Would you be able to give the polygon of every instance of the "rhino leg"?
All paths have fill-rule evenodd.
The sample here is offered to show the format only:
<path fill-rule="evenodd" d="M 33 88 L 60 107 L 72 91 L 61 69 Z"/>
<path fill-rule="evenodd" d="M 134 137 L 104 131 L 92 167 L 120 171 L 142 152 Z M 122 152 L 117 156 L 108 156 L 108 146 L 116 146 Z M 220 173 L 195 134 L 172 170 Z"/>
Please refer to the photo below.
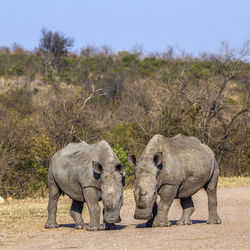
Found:
<path fill-rule="evenodd" d="M 178 190 L 178 186 L 173 185 L 169 185 L 165 184 L 167 185 L 162 186 L 159 193 L 161 199 L 158 205 L 158 210 L 152 225 L 154 227 L 158 227 L 171 226 L 171 223 L 168 219 L 168 213 L 171 205 L 176 196 Z"/>
<path fill-rule="evenodd" d="M 217 210 L 217 184 L 219 176 L 219 168 L 217 162 L 215 162 L 215 168 L 212 176 L 210 180 L 205 186 L 204 188 L 207 194 L 208 200 L 208 207 L 209 217 L 207 221 L 207 224 L 220 224 L 221 222 L 221 220 L 218 215 Z"/>
<path fill-rule="evenodd" d="M 153 216 L 154 217 L 146 222 L 146 227 L 152 227 L 153 223 L 153 221 L 157 213 L 157 204 L 155 201 L 155 203 L 152 210 Z"/>
<path fill-rule="evenodd" d="M 71 207 L 70 212 L 71 217 L 74 219 L 75 223 L 75 228 L 77 229 L 81 229 L 85 227 L 86 225 L 83 220 L 82 218 L 83 202 L 78 202 L 80 201 L 73 200 L 72 203 Z"/>
<path fill-rule="evenodd" d="M 183 209 L 183 213 L 181 219 L 176 222 L 177 225 L 191 225 L 192 223 L 191 219 L 190 218 L 193 213 L 195 209 L 194 208 L 193 202 L 191 197 L 186 197 L 188 198 L 181 198 L 180 201 L 181 205 Z"/>
<path fill-rule="evenodd" d="M 220 224 L 221 222 L 221 220 L 218 215 L 217 210 L 217 191 L 216 189 L 214 190 L 206 190 L 207 192 L 208 199 L 208 203 L 209 217 L 207 221 L 207 224 Z"/>
<path fill-rule="evenodd" d="M 58 228 L 59 226 L 56 221 L 57 206 L 58 200 L 62 192 L 58 187 L 53 177 L 49 170 L 49 177 L 48 181 L 49 189 L 49 194 L 48 213 L 48 217 L 47 221 L 45 225 L 45 228 Z"/>
<path fill-rule="evenodd" d="M 100 214 L 101 210 L 98 201 L 99 203 L 100 195 L 101 197 L 101 192 L 95 188 L 91 187 L 86 187 L 88 188 L 84 188 L 83 192 L 84 194 L 84 198 L 87 204 L 90 215 L 90 220 L 89 224 L 85 227 L 87 231 L 96 231 L 103 230 L 105 229 L 105 225 L 101 225 L 100 222 Z"/>

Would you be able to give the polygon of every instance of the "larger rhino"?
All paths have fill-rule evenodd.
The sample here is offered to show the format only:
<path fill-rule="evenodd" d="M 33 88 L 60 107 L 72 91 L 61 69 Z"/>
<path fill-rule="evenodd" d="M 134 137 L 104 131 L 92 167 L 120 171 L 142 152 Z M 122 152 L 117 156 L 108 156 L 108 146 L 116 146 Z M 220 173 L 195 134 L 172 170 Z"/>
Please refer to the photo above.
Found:
<path fill-rule="evenodd" d="M 123 201 L 123 189 L 125 173 L 125 166 L 120 162 L 110 146 L 107 142 L 101 141 L 96 144 L 90 145 L 83 141 L 79 143 L 69 143 L 66 147 L 59 151 L 53 156 L 49 167 L 48 174 L 49 199 L 48 208 L 48 217 L 45 228 L 57 228 L 56 217 L 58 197 L 63 193 L 67 194 L 72 200 L 70 214 L 75 222 L 75 229 L 86 228 L 86 230 L 100 230 L 104 229 L 104 225 L 100 224 L 100 207 L 98 203 L 101 199 L 104 205 L 104 223 L 112 224 L 120 221 L 120 211 Z M 84 201 L 86 202 L 90 213 L 90 221 L 88 225 L 85 224 L 81 215 Z"/>
<path fill-rule="evenodd" d="M 207 146 L 201 143 L 197 138 L 180 135 L 171 138 L 167 138 L 162 135 L 155 135 L 148 143 L 139 160 L 132 154 L 128 156 L 128 161 L 135 165 L 135 188 L 134 193 L 136 204 L 134 219 L 144 219 L 148 220 L 147 225 L 156 227 L 161 226 L 170 226 L 171 222 L 168 219 L 168 211 L 174 199 L 179 198 L 183 211 L 182 217 L 177 221 L 177 225 L 184 225 L 192 223 L 190 217 L 194 211 L 194 207 L 192 199 L 192 195 L 196 193 L 199 189 L 204 188 L 207 192 L 209 216 L 207 223 L 212 224 L 219 224 L 221 221 L 217 213 L 217 197 L 216 193 L 219 174 L 219 168 L 212 150 Z M 160 199 L 157 207 L 156 201 L 158 192 Z"/>

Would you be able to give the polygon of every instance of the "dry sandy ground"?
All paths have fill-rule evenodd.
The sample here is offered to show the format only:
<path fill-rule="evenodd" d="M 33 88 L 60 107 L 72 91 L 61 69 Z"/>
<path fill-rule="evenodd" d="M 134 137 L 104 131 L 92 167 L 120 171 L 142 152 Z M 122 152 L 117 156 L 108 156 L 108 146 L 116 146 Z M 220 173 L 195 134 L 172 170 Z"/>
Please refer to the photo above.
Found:
<path fill-rule="evenodd" d="M 26 222 L 16 218 L 16 228 L 13 224 L 8 225 L 0 224 L 0 233 L 4 236 L 0 238 L 0 248 L 3 249 L 250 249 L 250 186 L 244 187 L 234 187 L 220 188 L 218 191 L 218 212 L 222 220 L 222 225 L 208 225 L 204 222 L 207 218 L 207 199 L 205 191 L 199 191 L 193 198 L 196 210 L 192 217 L 193 225 L 187 226 L 178 226 L 174 225 L 170 227 L 160 228 L 145 228 L 145 221 L 134 220 L 133 216 L 134 208 L 134 203 L 131 191 L 127 191 L 121 213 L 122 221 L 118 226 L 116 230 L 96 232 L 87 232 L 84 230 L 77 230 L 73 229 L 72 220 L 69 215 L 59 216 L 57 222 L 62 224 L 59 229 L 43 229 L 46 218 L 44 217 Z M 173 204 L 170 211 L 169 218 L 174 224 L 181 215 L 181 210 L 178 199 Z M 86 210 L 83 217 L 88 221 Z M 43 210 L 46 210 L 45 201 Z"/>

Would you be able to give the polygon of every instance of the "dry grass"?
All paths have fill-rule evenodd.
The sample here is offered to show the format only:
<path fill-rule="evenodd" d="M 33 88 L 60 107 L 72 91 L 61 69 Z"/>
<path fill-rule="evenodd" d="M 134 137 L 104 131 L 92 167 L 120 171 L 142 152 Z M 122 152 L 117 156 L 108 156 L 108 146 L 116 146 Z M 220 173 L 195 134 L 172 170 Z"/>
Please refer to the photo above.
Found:
<path fill-rule="evenodd" d="M 250 177 L 220 177 L 219 180 L 218 187 L 228 187 L 241 186 L 245 186 L 250 185 Z"/>
<path fill-rule="evenodd" d="M 44 199 L 40 198 L 42 199 L 35 199 L 15 200 L 11 201 L 1 204 L 0 208 L 0 212 L 1 222 L 4 221 L 8 221 L 9 219 L 16 220 L 28 219 L 33 221 L 47 216 L 47 207 L 48 199 Z M 58 215 L 63 216 L 67 214 L 68 214 L 70 205 L 70 199 L 68 198 L 64 198 L 59 201 L 58 210 Z"/>
<path fill-rule="evenodd" d="M 14 234 L 22 234 L 23 230 L 27 232 L 35 229 L 45 224 L 47 215 L 47 207 L 48 199 L 28 199 L 24 200 L 15 200 L 7 202 L 0 204 L 0 233 L 6 237 L 10 237 Z M 58 217 L 63 218 L 69 215 L 69 211 L 70 201 L 69 199 L 64 199 L 59 202 L 58 213 Z"/>

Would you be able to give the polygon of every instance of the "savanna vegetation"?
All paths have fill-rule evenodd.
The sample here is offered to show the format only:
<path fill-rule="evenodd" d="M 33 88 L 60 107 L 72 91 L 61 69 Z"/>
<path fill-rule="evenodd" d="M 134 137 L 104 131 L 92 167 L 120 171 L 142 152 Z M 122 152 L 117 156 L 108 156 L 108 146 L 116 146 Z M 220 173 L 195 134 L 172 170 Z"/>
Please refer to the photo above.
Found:
<path fill-rule="evenodd" d="M 91 144 L 103 139 L 109 142 L 120 159 L 126 165 L 127 175 L 126 185 L 133 184 L 133 170 L 127 162 L 127 152 L 134 152 L 139 156 L 149 139 L 157 132 L 171 138 L 179 133 L 196 136 L 214 150 L 220 166 L 222 176 L 250 176 L 249 111 L 250 78 L 249 41 L 240 49 L 229 48 L 227 44 L 223 43 L 219 54 L 204 53 L 197 57 L 191 56 L 170 47 L 166 52 L 143 55 L 140 50 L 114 52 L 108 47 L 97 48 L 93 46 L 84 46 L 79 54 L 71 51 L 74 41 L 60 33 L 43 29 L 38 48 L 33 51 L 26 50 L 15 44 L 12 49 L 2 46 L 0 50 L 0 195 L 6 197 L 10 196 L 20 198 L 46 192 L 49 161 L 54 153 L 69 143 L 84 140 Z"/>

